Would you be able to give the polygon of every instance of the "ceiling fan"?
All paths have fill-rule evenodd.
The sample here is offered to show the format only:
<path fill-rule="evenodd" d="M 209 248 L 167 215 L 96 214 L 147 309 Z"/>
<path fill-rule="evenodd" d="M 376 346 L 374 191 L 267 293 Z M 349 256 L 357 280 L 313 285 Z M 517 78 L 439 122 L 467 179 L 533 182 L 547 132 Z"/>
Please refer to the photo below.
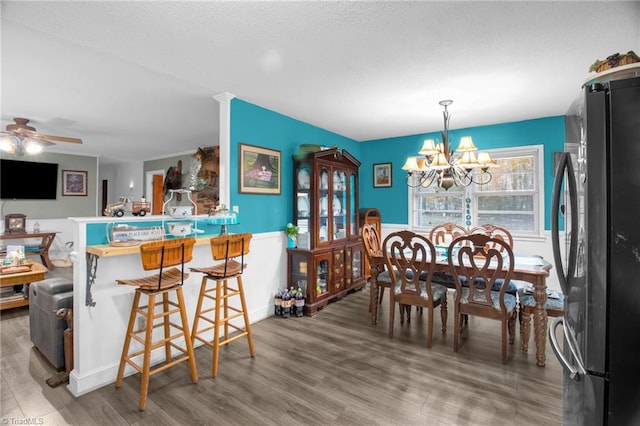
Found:
<path fill-rule="evenodd" d="M 36 154 L 42 152 L 45 146 L 51 146 L 56 144 L 52 141 L 82 144 L 82 140 L 77 138 L 49 135 L 38 133 L 35 128 L 29 125 L 29 119 L 21 118 L 14 118 L 14 123 L 10 124 L 6 126 L 6 132 L 0 132 L 0 150 L 10 153 L 19 155 L 30 154 Z"/>

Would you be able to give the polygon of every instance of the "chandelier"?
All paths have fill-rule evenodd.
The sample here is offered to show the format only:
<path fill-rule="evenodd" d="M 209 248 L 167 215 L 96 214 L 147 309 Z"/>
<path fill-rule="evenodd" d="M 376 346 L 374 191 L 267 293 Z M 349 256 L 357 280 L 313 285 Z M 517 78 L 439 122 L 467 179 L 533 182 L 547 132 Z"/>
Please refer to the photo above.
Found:
<path fill-rule="evenodd" d="M 453 100 L 443 100 L 438 103 L 444 107 L 443 115 L 444 119 L 444 129 L 442 133 L 442 142 L 437 142 L 433 139 L 426 139 L 419 153 L 423 158 L 412 156 L 408 157 L 402 168 L 408 172 L 406 179 L 407 185 L 411 187 L 428 187 L 435 183 L 446 190 L 455 185 L 459 187 L 467 186 L 473 183 L 480 185 L 488 184 L 492 178 L 489 168 L 497 164 L 487 152 L 481 152 L 476 156 L 477 149 L 470 136 L 462 136 L 458 148 L 453 152 L 450 147 L 448 133 L 450 116 L 447 107 L 452 104 Z"/>

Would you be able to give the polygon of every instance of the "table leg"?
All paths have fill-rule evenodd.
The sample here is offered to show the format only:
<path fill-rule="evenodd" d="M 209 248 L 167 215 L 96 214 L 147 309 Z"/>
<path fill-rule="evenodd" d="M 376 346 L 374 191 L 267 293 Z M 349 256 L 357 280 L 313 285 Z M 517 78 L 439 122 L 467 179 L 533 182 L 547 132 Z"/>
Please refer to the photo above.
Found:
<path fill-rule="evenodd" d="M 371 322 L 373 326 L 377 324 L 378 300 L 378 290 L 379 292 L 378 286 L 376 280 L 374 276 L 371 277 L 370 296 Z"/>
<path fill-rule="evenodd" d="M 55 234 L 56 233 L 44 236 L 41 243 L 41 247 L 40 256 L 43 263 L 49 270 L 53 270 L 55 267 L 49 257 L 49 250 L 52 244 L 55 237 Z"/>
<path fill-rule="evenodd" d="M 49 257 L 48 253 L 41 253 L 40 256 L 43 263 L 47 268 L 47 269 L 52 270 L 55 268 L 55 265 L 54 265 Z"/>
<path fill-rule="evenodd" d="M 547 299 L 545 278 L 538 278 L 534 286 L 534 293 L 533 293 L 536 304 L 534 315 L 534 330 L 536 349 L 536 362 L 538 366 L 544 366 L 546 361 L 546 338 L 548 325 L 547 322 L 547 315 L 545 307 Z"/>

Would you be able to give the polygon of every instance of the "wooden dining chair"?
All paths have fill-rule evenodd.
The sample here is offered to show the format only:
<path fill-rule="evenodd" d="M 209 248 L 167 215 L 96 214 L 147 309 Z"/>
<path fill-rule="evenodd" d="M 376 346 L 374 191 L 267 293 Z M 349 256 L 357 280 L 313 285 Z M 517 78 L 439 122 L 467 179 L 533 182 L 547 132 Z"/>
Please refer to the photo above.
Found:
<path fill-rule="evenodd" d="M 468 230 L 464 226 L 451 222 L 447 222 L 445 223 L 441 223 L 434 226 L 429 233 L 429 239 L 435 246 L 448 246 L 452 240 L 460 236 L 468 234 Z M 454 288 L 453 277 L 447 272 L 438 271 L 434 273 L 433 282 L 443 285 L 449 288 Z"/>
<path fill-rule="evenodd" d="M 507 363 L 507 335 L 509 335 L 509 342 L 512 343 L 515 326 L 516 308 L 516 297 L 506 291 L 513 275 L 514 267 L 514 255 L 510 246 L 501 239 L 495 238 L 485 234 L 470 234 L 456 238 L 452 243 L 448 253 L 448 264 L 456 287 L 454 307 L 454 352 L 458 351 L 462 323 L 461 315 L 473 315 L 501 321 L 502 362 Z M 461 285 L 466 280 L 466 286 Z M 496 285 L 500 280 L 502 284 Z"/>
<path fill-rule="evenodd" d="M 431 230 L 429 234 L 429 238 L 431 242 L 435 245 L 447 245 L 454 239 L 460 236 L 468 234 L 467 228 L 461 225 L 451 222 L 444 223 L 436 224 Z"/>
<path fill-rule="evenodd" d="M 489 224 L 478 226 L 470 229 L 469 234 L 483 234 L 504 242 L 506 245 L 498 245 L 494 243 L 489 243 L 485 249 L 486 251 L 490 248 L 497 249 L 503 254 L 506 246 L 510 247 L 513 252 L 514 245 L 513 238 L 510 232 L 505 227 Z M 518 294 L 518 290 L 528 287 L 528 283 L 523 281 L 511 280 L 507 287 L 506 293 L 516 296 Z M 493 289 L 497 291 L 502 284 L 502 280 L 497 280 Z"/>
<path fill-rule="evenodd" d="M 391 288 L 391 277 L 386 268 L 382 252 L 381 243 L 375 224 L 364 224 L 361 230 L 361 234 L 365 250 L 365 254 L 369 262 L 371 269 L 371 276 L 369 310 L 371 317 L 372 324 L 377 324 L 377 318 L 378 304 L 382 303 L 385 288 Z"/>
<path fill-rule="evenodd" d="M 472 228 L 469 233 L 473 234 L 475 233 L 488 235 L 494 238 L 504 241 L 513 251 L 514 243 L 511 232 L 504 227 L 491 224 L 486 224 Z M 516 309 L 519 313 L 519 320 L 521 333 L 521 337 L 524 337 L 523 333 L 522 298 L 525 288 L 529 287 L 529 283 L 519 280 L 511 280 L 507 288 L 506 293 L 517 296 L 516 305 Z M 494 290 L 497 290 L 502 283 L 499 279 L 495 285 Z M 502 248 L 492 244 L 490 248 L 497 248 L 503 252 Z M 510 336 L 510 343 L 513 343 L 513 336 Z"/>
<path fill-rule="evenodd" d="M 428 331 L 427 346 L 431 347 L 433 339 L 433 320 L 435 307 L 440 306 L 442 325 L 442 332 L 446 333 L 447 309 L 447 288 L 439 284 L 431 283 L 436 262 L 436 252 L 433 244 L 427 237 L 407 230 L 390 233 L 383 242 L 382 250 L 385 261 L 393 283 L 390 293 L 389 338 L 393 338 L 395 303 L 407 306 L 416 306 L 426 308 L 427 312 Z"/>

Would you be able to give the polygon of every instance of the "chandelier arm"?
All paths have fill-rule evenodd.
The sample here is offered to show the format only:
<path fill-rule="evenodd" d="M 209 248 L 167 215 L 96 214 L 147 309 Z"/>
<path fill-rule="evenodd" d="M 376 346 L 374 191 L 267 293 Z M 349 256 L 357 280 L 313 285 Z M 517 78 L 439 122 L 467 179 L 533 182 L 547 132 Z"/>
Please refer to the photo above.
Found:
<path fill-rule="evenodd" d="M 410 173 L 408 173 L 405 179 L 406 185 L 412 188 L 415 188 L 420 186 L 420 178 L 419 176 L 415 176 L 411 171 Z M 419 182 L 415 185 L 414 183 L 415 181 Z"/>
<path fill-rule="evenodd" d="M 472 170 L 468 170 L 458 166 L 452 166 L 454 179 L 457 186 L 468 186 L 472 183 L 474 183 Z"/>
<path fill-rule="evenodd" d="M 422 172 L 421 181 L 420 186 L 425 187 L 429 187 L 435 180 L 438 175 L 438 174 L 435 170 L 431 170 L 427 173 L 428 172 Z"/>
<path fill-rule="evenodd" d="M 487 170 L 481 170 L 477 175 L 473 176 L 473 173 L 471 177 L 473 182 L 474 183 L 480 185 L 484 185 L 489 183 L 492 179 L 492 174 Z"/>

